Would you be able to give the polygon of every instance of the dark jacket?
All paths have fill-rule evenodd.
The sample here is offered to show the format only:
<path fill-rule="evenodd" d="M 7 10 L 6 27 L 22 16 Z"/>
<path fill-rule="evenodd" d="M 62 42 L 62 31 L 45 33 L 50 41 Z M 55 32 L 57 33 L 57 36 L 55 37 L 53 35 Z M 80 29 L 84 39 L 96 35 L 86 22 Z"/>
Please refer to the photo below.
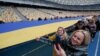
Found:
<path fill-rule="evenodd" d="M 96 31 L 98 31 L 99 30 L 100 32 L 100 25 L 99 18 L 97 22 L 96 20 L 96 24 L 97 28 Z"/>
<path fill-rule="evenodd" d="M 72 46 L 69 40 L 63 40 L 62 42 L 61 40 L 61 45 L 62 47 L 65 51 L 67 56 L 87 56 L 88 55 L 87 50 L 87 46 L 80 46 L 78 47 Z"/>

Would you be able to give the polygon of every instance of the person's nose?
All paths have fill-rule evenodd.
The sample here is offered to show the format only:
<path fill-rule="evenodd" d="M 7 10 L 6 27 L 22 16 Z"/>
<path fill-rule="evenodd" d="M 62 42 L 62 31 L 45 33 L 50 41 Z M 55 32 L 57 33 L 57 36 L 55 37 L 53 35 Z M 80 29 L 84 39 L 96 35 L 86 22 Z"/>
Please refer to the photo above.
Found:
<path fill-rule="evenodd" d="M 78 39 L 74 37 L 75 42 L 76 40 Z"/>

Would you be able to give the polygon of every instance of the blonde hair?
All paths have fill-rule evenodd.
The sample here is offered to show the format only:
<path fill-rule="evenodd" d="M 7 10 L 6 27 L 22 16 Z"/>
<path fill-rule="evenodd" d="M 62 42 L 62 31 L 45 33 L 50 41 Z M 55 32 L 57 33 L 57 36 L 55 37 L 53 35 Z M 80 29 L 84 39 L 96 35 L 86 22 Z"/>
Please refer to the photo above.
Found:
<path fill-rule="evenodd" d="M 67 34 L 65 29 L 63 27 L 58 27 L 56 34 L 57 34 L 59 28 L 60 29 L 61 28 L 63 31 L 63 37 L 66 37 L 63 39 L 68 39 L 68 34 Z"/>
<path fill-rule="evenodd" d="M 77 32 L 81 32 L 84 36 L 84 40 L 83 43 L 82 41 L 83 45 L 88 45 L 91 41 L 91 37 L 89 32 L 84 30 L 78 30 L 74 31 L 71 35 L 70 38 Z"/>

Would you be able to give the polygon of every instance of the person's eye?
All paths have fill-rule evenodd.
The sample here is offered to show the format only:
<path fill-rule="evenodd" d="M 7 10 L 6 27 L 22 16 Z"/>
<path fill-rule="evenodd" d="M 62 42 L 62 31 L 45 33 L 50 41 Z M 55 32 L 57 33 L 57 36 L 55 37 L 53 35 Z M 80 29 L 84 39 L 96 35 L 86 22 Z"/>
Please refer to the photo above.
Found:
<path fill-rule="evenodd" d="M 80 38 L 76 38 L 79 40 L 80 40 Z"/>
<path fill-rule="evenodd" d="M 76 37 L 76 35 L 73 36 Z"/>

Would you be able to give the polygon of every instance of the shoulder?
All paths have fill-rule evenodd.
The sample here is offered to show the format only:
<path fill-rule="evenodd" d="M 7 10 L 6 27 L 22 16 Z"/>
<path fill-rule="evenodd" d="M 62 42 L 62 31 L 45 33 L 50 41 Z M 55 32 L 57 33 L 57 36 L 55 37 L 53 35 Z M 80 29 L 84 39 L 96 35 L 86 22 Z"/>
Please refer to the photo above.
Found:
<path fill-rule="evenodd" d="M 49 36 L 49 39 L 54 41 L 56 37 L 56 34 L 52 34 L 54 35 Z"/>

